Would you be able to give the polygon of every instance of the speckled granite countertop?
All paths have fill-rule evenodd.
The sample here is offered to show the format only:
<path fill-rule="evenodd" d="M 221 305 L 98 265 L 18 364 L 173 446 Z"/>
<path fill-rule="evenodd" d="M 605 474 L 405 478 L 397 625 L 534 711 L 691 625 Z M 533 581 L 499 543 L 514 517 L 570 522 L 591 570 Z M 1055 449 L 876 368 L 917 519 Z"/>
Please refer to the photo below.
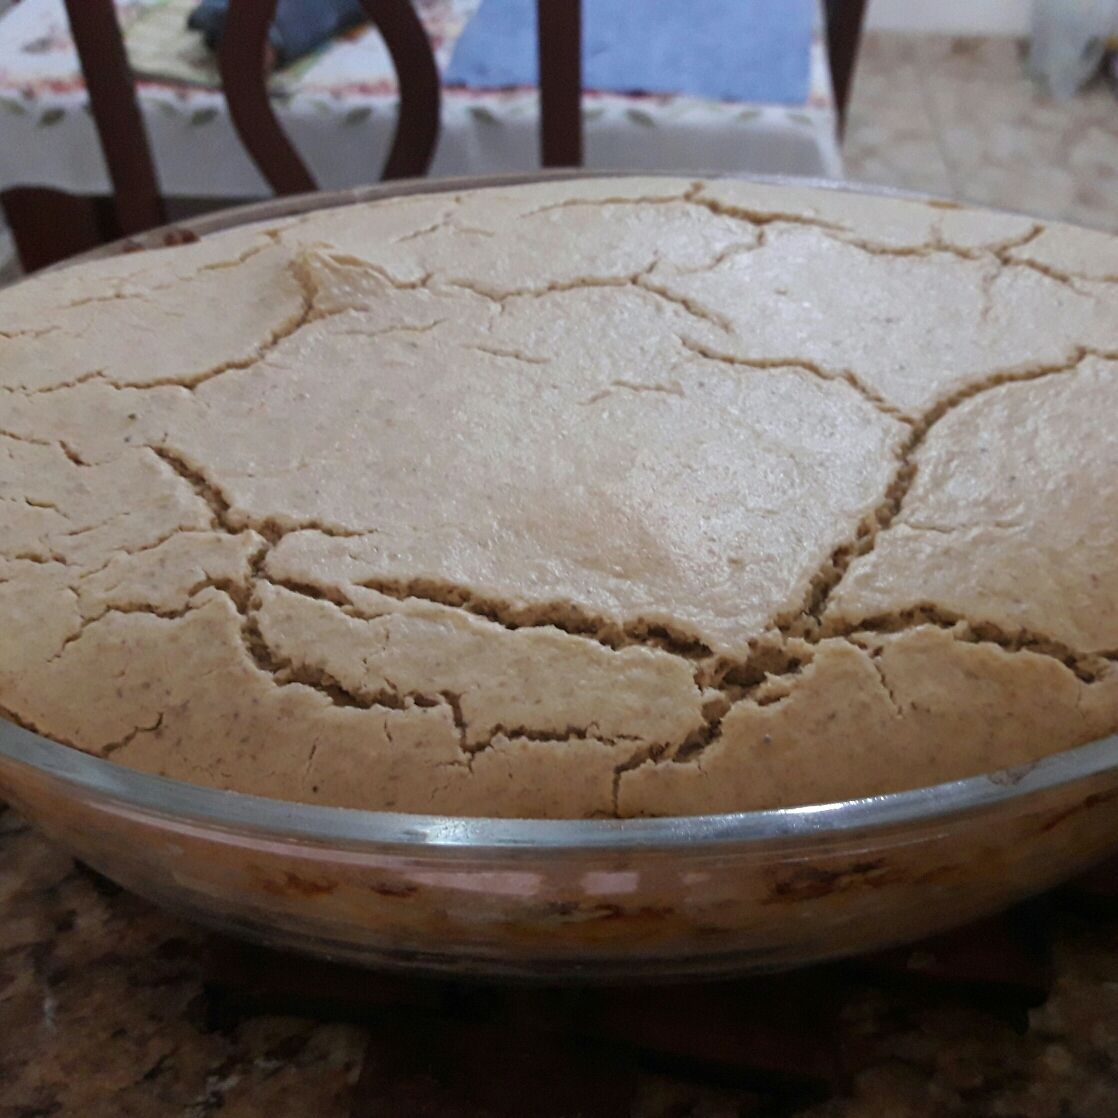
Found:
<path fill-rule="evenodd" d="M 1111 1118 L 1118 1113 L 1118 891 L 1103 874 L 968 933 L 885 956 L 789 976 L 660 990 L 547 990 L 488 988 L 378 975 L 293 959 L 226 942 L 159 912 L 74 863 L 9 811 L 0 811 L 0 1118 L 175 1115 L 190 1118 L 424 1116 L 437 1117 L 631 1115 L 646 1118 L 727 1118 L 732 1115 L 803 1115 L 809 1118 L 949 1118 L 956 1115 L 997 1115 L 1009 1118 Z"/>

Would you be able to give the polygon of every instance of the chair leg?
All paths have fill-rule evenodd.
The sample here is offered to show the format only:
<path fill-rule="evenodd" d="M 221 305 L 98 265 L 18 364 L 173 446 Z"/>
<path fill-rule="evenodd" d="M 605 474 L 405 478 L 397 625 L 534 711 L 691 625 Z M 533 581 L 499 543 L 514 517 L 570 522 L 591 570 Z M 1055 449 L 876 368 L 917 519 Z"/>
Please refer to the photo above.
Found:
<path fill-rule="evenodd" d="M 864 23 L 866 0 L 826 0 L 826 27 L 829 57 L 836 108 L 839 140 L 843 137 L 854 72 Z"/>
<path fill-rule="evenodd" d="M 24 271 L 29 273 L 81 252 L 94 248 L 120 236 L 113 211 L 112 199 L 104 197 L 75 195 L 53 189 L 36 187 L 15 187 L 0 192 L 0 200 Z"/>
<path fill-rule="evenodd" d="M 581 0 L 537 0 L 537 24 L 539 68 L 541 161 L 544 167 L 580 167 L 583 162 L 583 132 L 581 110 L 582 82 L 581 47 Z"/>

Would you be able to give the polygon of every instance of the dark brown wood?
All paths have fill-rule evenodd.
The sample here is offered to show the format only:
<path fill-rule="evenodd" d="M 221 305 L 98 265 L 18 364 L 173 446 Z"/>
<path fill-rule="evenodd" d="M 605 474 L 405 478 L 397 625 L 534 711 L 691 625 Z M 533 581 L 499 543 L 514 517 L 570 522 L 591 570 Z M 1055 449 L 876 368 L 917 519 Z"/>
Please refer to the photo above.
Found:
<path fill-rule="evenodd" d="M 167 217 L 113 0 L 65 0 L 71 31 L 83 73 L 90 107 L 113 190 L 112 196 L 80 196 L 52 188 L 29 185 L 5 190 L 2 195 L 3 206 L 24 271 L 30 272 L 124 236 L 138 234 L 166 223 Z"/>
<path fill-rule="evenodd" d="M 315 181 L 277 119 L 268 94 L 265 55 L 268 31 L 276 9 L 276 0 L 231 0 L 219 52 L 219 68 L 233 123 L 250 156 L 277 194 L 303 193 L 316 189 Z M 382 178 L 417 177 L 427 173 L 438 137 L 441 92 L 438 72 L 429 39 L 409 0 L 362 0 L 370 18 L 383 37 L 395 67 L 399 92 L 399 114 L 392 147 L 382 170 Z"/>
<path fill-rule="evenodd" d="M 65 0 L 72 35 L 81 64 L 93 118 L 97 129 L 114 194 L 117 219 L 121 231 L 126 234 L 138 233 L 165 223 L 166 217 L 157 177 L 113 0 Z"/>
<path fill-rule="evenodd" d="M 370 1023 L 369 1038 L 350 1113 L 351 1118 L 402 1116 L 409 1118 L 614 1118 L 632 1113 L 636 1090 L 636 1062 L 629 1054 L 605 1050 L 602 1045 L 557 1031 L 535 1029 L 493 1014 L 459 1020 L 403 1012 L 381 1017 Z"/>
<path fill-rule="evenodd" d="M 843 135 L 858 50 L 864 22 L 866 0 L 826 0 L 826 29 L 828 53 L 837 114 L 839 137 Z"/>
<path fill-rule="evenodd" d="M 537 0 L 537 23 L 539 68 L 541 160 L 544 167 L 580 167 L 583 162 L 583 128 L 581 106 L 582 89 L 581 0 Z"/>
<path fill-rule="evenodd" d="M 218 55 L 220 74 L 232 121 L 243 144 L 256 165 L 276 193 L 281 195 L 310 192 L 316 189 L 316 183 L 276 118 L 268 94 L 265 58 L 268 32 L 274 17 L 277 0 L 231 0 L 227 14 Z"/>
<path fill-rule="evenodd" d="M 537 22 L 539 69 L 541 159 L 544 167 L 582 166 L 584 147 L 581 107 L 582 82 L 581 55 L 581 0 L 537 0 Z M 857 53 L 865 15 L 866 0 L 826 0 L 826 31 L 840 137 L 844 128 Z"/>
<path fill-rule="evenodd" d="M 122 235 L 116 217 L 114 201 L 111 197 L 80 196 L 49 188 L 30 186 L 10 188 L 0 193 L 0 198 L 7 223 L 12 233 L 21 266 L 28 273 L 115 240 Z"/>
<path fill-rule="evenodd" d="M 399 115 L 393 145 L 382 172 L 382 179 L 420 177 L 426 174 L 434 154 L 439 132 L 441 101 L 440 78 L 428 36 L 409 0 L 362 0 L 371 21 L 378 27 L 393 60 L 399 89 Z"/>

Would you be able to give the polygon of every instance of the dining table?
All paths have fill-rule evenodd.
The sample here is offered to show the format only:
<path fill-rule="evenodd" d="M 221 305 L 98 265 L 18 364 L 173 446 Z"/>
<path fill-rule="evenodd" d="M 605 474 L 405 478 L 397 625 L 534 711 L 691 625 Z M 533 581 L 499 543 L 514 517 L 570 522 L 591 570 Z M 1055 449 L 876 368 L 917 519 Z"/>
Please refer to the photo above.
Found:
<path fill-rule="evenodd" d="M 586 92 L 583 106 L 586 164 L 591 169 L 674 170 L 842 177 L 835 108 L 821 15 L 817 9 L 803 86 L 790 103 L 781 102 L 716 100 L 671 92 Z M 271 192 L 239 141 L 218 82 L 216 66 L 197 33 L 186 29 L 186 18 L 196 0 L 117 0 L 118 12 L 163 193 L 172 198 L 253 199 Z M 0 190 L 19 185 L 38 185 L 85 195 L 107 193 L 109 183 L 62 0 L 20 0 L 0 18 Z M 376 180 L 394 132 L 397 92 L 392 62 L 376 29 L 364 23 L 273 76 L 272 91 L 279 117 L 322 189 L 338 189 Z M 531 170 L 539 166 L 537 90 L 527 87 L 478 89 L 457 85 L 444 90 L 440 135 L 430 174 L 446 176 Z M 443 73 L 480 0 L 418 0 L 417 8 Z"/>

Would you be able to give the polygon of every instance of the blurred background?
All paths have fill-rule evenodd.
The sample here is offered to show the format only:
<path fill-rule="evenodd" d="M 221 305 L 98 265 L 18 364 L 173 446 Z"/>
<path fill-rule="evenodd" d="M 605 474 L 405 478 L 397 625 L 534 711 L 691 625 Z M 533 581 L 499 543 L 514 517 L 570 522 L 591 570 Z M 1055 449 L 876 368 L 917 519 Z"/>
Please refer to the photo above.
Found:
<path fill-rule="evenodd" d="M 1025 0 L 919 4 L 904 0 L 870 0 L 867 32 L 861 44 L 843 153 L 846 176 L 1118 231 L 1118 95 L 1112 59 L 1105 53 L 1118 27 L 1118 5 L 1059 0 L 1030 4 Z"/>
<path fill-rule="evenodd" d="M 376 0 L 377 27 L 358 0 L 234 0 L 175 0 L 0 0 L 0 195 L 6 220 L 0 231 L 0 277 L 8 279 L 118 236 L 239 201 L 319 187 L 347 187 L 403 175 L 489 174 L 577 164 L 596 169 L 789 175 L 868 182 L 1118 230 L 1118 83 L 1112 50 L 1118 40 L 1118 0 L 752 0 L 582 0 L 551 0 Z M 400 73 L 406 110 L 396 131 Z"/>

